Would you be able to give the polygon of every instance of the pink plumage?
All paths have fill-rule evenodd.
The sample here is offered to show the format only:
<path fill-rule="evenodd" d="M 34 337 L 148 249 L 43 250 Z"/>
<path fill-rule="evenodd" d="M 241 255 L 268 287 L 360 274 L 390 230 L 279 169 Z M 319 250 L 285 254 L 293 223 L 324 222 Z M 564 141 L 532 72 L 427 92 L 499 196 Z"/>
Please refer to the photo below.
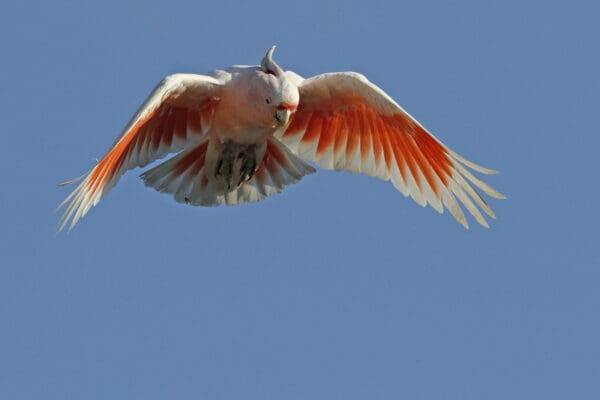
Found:
<path fill-rule="evenodd" d="M 116 185 L 121 175 L 129 169 L 142 167 L 175 151 L 179 154 L 141 175 L 145 183 L 159 191 L 173 194 L 176 201 L 205 206 L 225 204 L 232 205 L 261 200 L 284 189 L 316 170 L 306 162 L 311 160 L 324 169 L 346 170 L 390 180 L 397 189 L 423 206 L 429 204 L 440 213 L 447 208 L 456 219 L 468 228 L 460 203 L 482 226 L 488 226 L 481 210 L 491 218 L 496 216 L 477 190 L 497 199 L 505 197 L 474 175 L 470 170 L 488 175 L 496 172 L 468 161 L 442 144 L 383 91 L 360 74 L 352 72 L 328 73 L 305 79 L 290 71 L 285 71 L 272 60 L 273 46 L 258 66 L 237 66 L 203 75 L 175 74 L 164 79 L 139 109 L 110 150 L 88 174 L 67 184 L 83 180 L 58 208 L 66 207 L 59 229 L 71 228 Z"/>

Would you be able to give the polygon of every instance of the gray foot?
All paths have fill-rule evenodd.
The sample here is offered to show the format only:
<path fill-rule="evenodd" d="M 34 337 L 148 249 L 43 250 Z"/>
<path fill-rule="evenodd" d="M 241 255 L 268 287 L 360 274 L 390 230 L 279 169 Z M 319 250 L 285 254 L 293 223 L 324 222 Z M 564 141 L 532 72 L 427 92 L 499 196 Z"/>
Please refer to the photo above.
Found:
<path fill-rule="evenodd" d="M 229 140 L 223 143 L 223 148 L 215 166 L 214 177 L 223 177 L 226 182 L 228 191 L 230 190 L 234 172 L 239 172 L 236 176 L 238 177 L 237 186 L 252 178 L 256 169 L 256 144 L 246 145 L 239 145 Z M 239 166 L 239 171 L 233 170 Z"/>
<path fill-rule="evenodd" d="M 256 144 L 252 144 L 245 147 L 238 153 L 237 158 L 241 160 L 240 173 L 239 175 L 238 186 L 242 183 L 252 178 L 254 174 L 256 167 Z"/>
<path fill-rule="evenodd" d="M 231 187 L 231 182 L 233 174 L 233 164 L 236 158 L 237 146 L 230 140 L 223 143 L 223 149 L 220 154 L 216 165 L 214 174 L 215 178 L 221 176 L 222 176 L 226 179 L 228 189 L 232 188 Z"/>

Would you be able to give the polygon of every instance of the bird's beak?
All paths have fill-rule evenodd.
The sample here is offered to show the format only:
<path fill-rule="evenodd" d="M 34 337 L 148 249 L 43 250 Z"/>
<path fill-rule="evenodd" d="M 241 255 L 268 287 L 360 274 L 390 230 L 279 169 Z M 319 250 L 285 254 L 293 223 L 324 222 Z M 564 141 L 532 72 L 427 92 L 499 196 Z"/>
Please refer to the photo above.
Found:
<path fill-rule="evenodd" d="M 288 123 L 291 116 L 292 111 L 288 109 L 280 109 L 282 110 L 277 110 L 275 118 L 279 126 L 284 126 Z"/>

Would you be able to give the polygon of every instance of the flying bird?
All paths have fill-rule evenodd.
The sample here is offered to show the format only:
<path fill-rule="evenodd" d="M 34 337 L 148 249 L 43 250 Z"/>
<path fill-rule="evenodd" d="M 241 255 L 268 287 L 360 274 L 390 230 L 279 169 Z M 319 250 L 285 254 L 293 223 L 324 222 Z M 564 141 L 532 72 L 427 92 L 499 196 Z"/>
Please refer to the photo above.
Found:
<path fill-rule="evenodd" d="M 145 166 L 174 152 L 178 154 L 140 175 L 145 184 L 161 192 L 172 194 L 177 202 L 199 206 L 232 205 L 261 200 L 282 190 L 316 170 L 306 161 L 311 161 L 324 169 L 346 170 L 389 180 L 405 196 L 410 196 L 421 206 L 429 204 L 441 214 L 446 208 L 465 228 L 469 225 L 459 203 L 483 226 L 489 226 L 481 211 L 495 219 L 494 213 L 478 191 L 499 199 L 505 197 L 472 173 L 491 174 L 496 172 L 470 162 L 445 146 L 381 89 L 361 74 L 353 72 L 326 73 L 306 79 L 291 71 L 284 71 L 273 59 L 274 46 L 268 50 L 259 66 L 233 66 L 226 70 L 215 70 L 205 75 L 179 73 L 168 76 L 157 86 L 130 121 L 112 147 L 90 172 L 63 185 L 81 182 L 56 210 L 66 206 L 58 231 L 69 225 L 69 230 L 116 185 L 122 174 L 131 169 Z"/>

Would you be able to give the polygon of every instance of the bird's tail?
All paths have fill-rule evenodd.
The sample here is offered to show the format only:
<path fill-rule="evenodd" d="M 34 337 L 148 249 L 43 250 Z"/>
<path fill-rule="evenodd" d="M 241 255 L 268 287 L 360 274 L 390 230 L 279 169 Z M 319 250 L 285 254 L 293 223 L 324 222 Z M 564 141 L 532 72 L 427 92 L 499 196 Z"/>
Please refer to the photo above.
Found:
<path fill-rule="evenodd" d="M 223 184 L 223 180 L 216 177 L 207 156 L 210 145 L 210 140 L 205 141 L 192 148 L 184 151 L 176 156 L 141 175 L 146 185 L 162 192 L 173 194 L 176 201 L 196 205 L 209 206 L 226 204 L 233 205 L 262 200 L 270 195 L 281 192 L 286 186 L 297 182 L 305 175 L 315 172 L 315 169 L 293 153 L 275 138 L 270 138 L 266 141 L 264 154 L 257 166 L 254 174 L 251 178 L 231 187 Z"/>

